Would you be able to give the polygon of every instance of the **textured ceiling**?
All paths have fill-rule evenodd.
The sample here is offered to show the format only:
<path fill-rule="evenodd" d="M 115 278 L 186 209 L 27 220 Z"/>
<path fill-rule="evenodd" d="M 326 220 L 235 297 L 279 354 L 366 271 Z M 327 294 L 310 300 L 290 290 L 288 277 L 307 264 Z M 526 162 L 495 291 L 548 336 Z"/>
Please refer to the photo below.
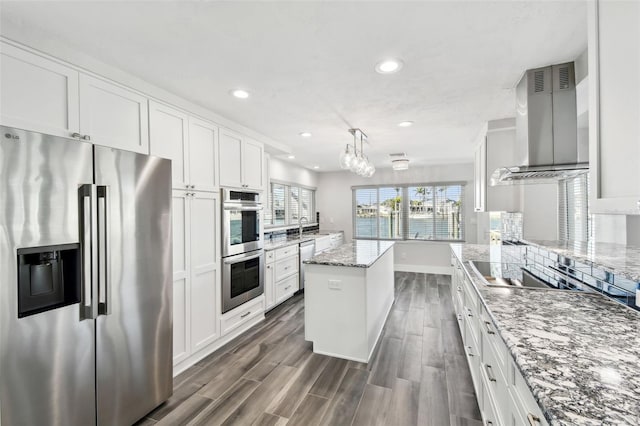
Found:
<path fill-rule="evenodd" d="M 474 140 L 484 121 L 514 116 L 514 86 L 524 69 L 575 59 L 586 47 L 586 3 L 573 1 L 543 1 L 344 2 L 0 2 L 2 21 L 27 30 L 33 27 L 78 50 L 164 88 L 289 146 L 297 159 L 293 161 L 308 168 L 318 164 L 321 170 L 336 170 L 339 151 L 352 139 L 346 129 L 359 126 L 370 136 L 365 151 L 377 167 L 389 167 L 388 153 L 405 151 L 414 164 L 447 163 L 472 160 Z M 406 65 L 397 75 L 380 75 L 373 71 L 376 61 L 388 56 L 402 57 Z M 247 88 L 252 97 L 238 101 L 227 93 L 235 87 Z M 402 120 L 414 120 L 415 126 L 401 129 L 395 125 Z M 308 140 L 297 136 L 302 130 L 314 133 Z"/>

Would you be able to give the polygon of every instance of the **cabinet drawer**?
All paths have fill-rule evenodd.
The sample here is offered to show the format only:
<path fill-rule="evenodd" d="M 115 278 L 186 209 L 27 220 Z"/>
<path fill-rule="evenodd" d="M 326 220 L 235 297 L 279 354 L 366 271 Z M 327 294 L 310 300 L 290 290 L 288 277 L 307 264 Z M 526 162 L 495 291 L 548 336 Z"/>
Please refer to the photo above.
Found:
<path fill-rule="evenodd" d="M 275 259 L 275 250 L 265 251 L 265 263 L 268 264 L 273 263 Z"/>
<path fill-rule="evenodd" d="M 296 244 L 289 246 L 285 247 L 275 250 L 275 260 L 281 260 L 290 256 L 292 256 L 298 253 L 299 246 Z"/>
<path fill-rule="evenodd" d="M 289 257 L 283 260 L 280 260 L 275 263 L 275 281 L 277 282 L 289 276 L 298 272 L 299 262 L 297 254 L 296 256 Z M 277 258 L 277 252 L 276 255 Z"/>
<path fill-rule="evenodd" d="M 292 276 L 281 281 L 276 284 L 276 302 L 278 303 L 285 299 L 289 297 L 298 290 L 299 286 L 299 282 L 298 273 Z"/>
<path fill-rule="evenodd" d="M 223 315 L 221 321 L 222 334 L 224 335 L 240 327 L 247 322 L 264 313 L 264 297 L 260 296 L 242 305 Z"/>
<path fill-rule="evenodd" d="M 479 325 L 482 333 L 485 338 L 487 346 L 490 346 L 495 355 L 496 361 L 499 367 L 504 373 L 505 377 L 508 377 L 507 374 L 509 363 L 511 356 L 505 343 L 499 335 L 494 325 L 485 308 L 483 307 Z"/>
<path fill-rule="evenodd" d="M 510 417 L 511 410 L 510 403 L 509 387 L 507 379 L 507 370 L 504 370 L 501 366 L 492 344 L 487 341 L 491 337 L 485 333 L 482 333 L 482 373 L 486 382 L 486 387 L 490 393 L 493 400 L 493 407 L 495 412 L 495 416 L 501 420 L 500 424 Z"/>
<path fill-rule="evenodd" d="M 515 365 L 511 360 L 510 365 L 512 376 L 512 396 L 516 406 L 514 411 L 520 416 L 520 423 L 524 425 L 537 426 L 544 426 L 548 425 L 540 408 L 534 398 L 532 393 L 521 374 Z"/>

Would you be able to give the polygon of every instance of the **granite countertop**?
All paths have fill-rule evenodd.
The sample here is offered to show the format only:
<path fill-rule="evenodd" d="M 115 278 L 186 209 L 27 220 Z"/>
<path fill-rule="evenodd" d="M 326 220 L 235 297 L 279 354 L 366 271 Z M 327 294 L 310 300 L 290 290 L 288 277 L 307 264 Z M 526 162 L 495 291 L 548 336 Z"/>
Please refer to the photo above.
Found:
<path fill-rule="evenodd" d="M 570 242 L 554 241 L 532 240 L 523 240 L 523 242 L 540 247 L 563 256 L 565 256 L 581 262 L 589 263 L 595 266 L 626 278 L 633 281 L 640 282 L 640 247 L 629 246 L 618 244 L 593 242 Z"/>
<path fill-rule="evenodd" d="M 328 236 L 327 234 L 334 234 L 343 233 L 343 231 L 329 231 L 323 230 L 315 233 L 303 234 L 301 238 L 296 235 L 289 236 L 283 237 L 278 237 L 271 240 L 270 239 L 266 239 L 263 246 L 264 250 L 272 250 L 309 241 Z"/>
<path fill-rule="evenodd" d="M 635 425 L 640 423 L 640 316 L 637 312 L 598 294 L 553 290 L 487 286 L 482 279 L 469 270 L 468 260 L 492 260 L 490 255 L 498 250 L 489 246 L 461 244 L 454 244 L 451 249 L 463 264 L 495 325 L 550 425 Z"/>
<path fill-rule="evenodd" d="M 367 268 L 374 264 L 382 255 L 394 245 L 394 241 L 372 240 L 354 240 L 353 242 L 344 244 L 336 248 L 317 255 L 303 262 L 306 264 L 312 264 L 332 266 L 341 266 Z"/>

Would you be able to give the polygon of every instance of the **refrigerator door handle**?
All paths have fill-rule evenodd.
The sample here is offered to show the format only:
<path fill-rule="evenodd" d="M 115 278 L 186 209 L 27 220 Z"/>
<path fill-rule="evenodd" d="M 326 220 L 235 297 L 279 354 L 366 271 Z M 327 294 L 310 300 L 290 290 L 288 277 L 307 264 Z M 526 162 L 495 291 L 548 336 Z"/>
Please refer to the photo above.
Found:
<path fill-rule="evenodd" d="M 109 263 L 110 259 L 109 230 L 109 186 L 97 186 L 98 224 L 98 265 L 98 315 L 111 315 L 111 299 L 110 272 Z"/>
<path fill-rule="evenodd" d="M 95 186 L 91 184 L 84 184 L 80 186 L 78 191 L 80 212 L 79 217 L 79 223 L 80 227 L 79 231 L 81 247 L 82 268 L 82 276 L 81 280 L 82 284 L 81 291 L 82 296 L 80 316 L 81 320 L 90 319 L 95 319 L 97 316 L 97 292 L 95 286 L 98 280 L 97 274 L 96 255 L 95 243 L 97 239 L 97 213 L 95 208 L 96 192 Z"/>

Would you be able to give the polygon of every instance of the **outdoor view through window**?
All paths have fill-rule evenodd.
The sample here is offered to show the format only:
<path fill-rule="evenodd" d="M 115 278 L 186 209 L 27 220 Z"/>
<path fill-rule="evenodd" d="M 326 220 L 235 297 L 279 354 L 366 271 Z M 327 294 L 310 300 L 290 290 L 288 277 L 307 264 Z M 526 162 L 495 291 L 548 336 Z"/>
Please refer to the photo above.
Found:
<path fill-rule="evenodd" d="M 445 240 L 463 240 L 463 228 L 462 205 L 464 185 L 458 184 L 443 184 L 441 185 L 427 185 L 354 188 L 354 207 L 355 213 L 354 232 L 355 238 L 406 239 Z"/>

